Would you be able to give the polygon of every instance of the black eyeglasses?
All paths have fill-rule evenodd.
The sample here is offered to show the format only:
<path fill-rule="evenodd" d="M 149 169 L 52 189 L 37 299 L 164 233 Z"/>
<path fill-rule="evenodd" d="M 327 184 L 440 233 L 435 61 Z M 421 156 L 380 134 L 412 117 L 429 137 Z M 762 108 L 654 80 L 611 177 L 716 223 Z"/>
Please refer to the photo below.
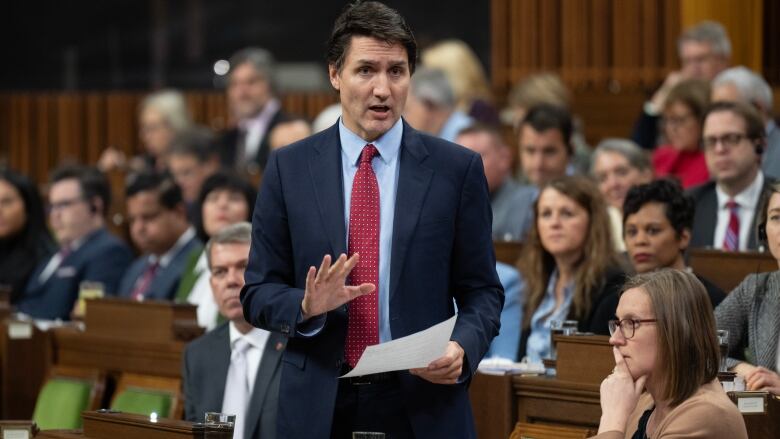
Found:
<path fill-rule="evenodd" d="M 739 133 L 727 133 L 720 136 L 707 136 L 702 139 L 702 143 L 705 149 L 710 150 L 714 150 L 719 142 L 725 149 L 731 149 L 740 144 L 743 140 L 748 138 L 747 134 Z"/>
<path fill-rule="evenodd" d="M 76 198 L 67 199 L 51 203 L 46 207 L 46 210 L 49 214 L 55 211 L 66 209 L 78 203 L 87 200 L 83 197 L 74 197 Z"/>
<path fill-rule="evenodd" d="M 610 335 L 613 336 L 619 327 L 621 334 L 625 339 L 631 339 L 635 334 L 636 328 L 640 326 L 641 323 L 646 323 L 657 322 L 657 319 L 626 319 L 620 320 L 614 319 L 608 321 L 608 327 Z"/>

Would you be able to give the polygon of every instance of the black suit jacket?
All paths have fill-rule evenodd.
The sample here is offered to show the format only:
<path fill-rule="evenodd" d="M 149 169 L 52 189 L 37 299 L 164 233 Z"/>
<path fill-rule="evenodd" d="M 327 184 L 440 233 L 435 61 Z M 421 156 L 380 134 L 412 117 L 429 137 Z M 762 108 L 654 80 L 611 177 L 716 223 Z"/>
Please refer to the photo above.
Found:
<path fill-rule="evenodd" d="M 188 344 L 184 352 L 182 373 L 185 396 L 185 420 L 202 423 L 205 412 L 221 412 L 231 354 L 229 335 L 229 323 L 226 322 Z M 274 439 L 276 435 L 276 421 L 279 390 L 280 360 L 286 339 L 279 334 L 271 333 L 264 350 L 252 393 L 247 415 L 244 439 Z"/>
<path fill-rule="evenodd" d="M 715 247 L 714 240 L 715 231 L 717 223 L 718 209 L 716 187 L 715 181 L 710 181 L 701 185 L 691 188 L 688 192 L 693 199 L 695 204 L 695 211 L 690 248 L 696 248 Z M 758 246 L 756 233 L 752 232 L 749 236 L 747 247 L 750 250 L 756 250 Z M 765 175 L 762 190 L 762 194 L 774 181 Z M 750 231 L 756 231 L 756 225 L 757 215 L 754 215 Z"/>
<path fill-rule="evenodd" d="M 228 168 L 235 168 L 238 159 L 240 130 L 237 127 L 223 132 L 219 140 L 219 151 L 221 164 Z M 267 129 L 260 141 L 260 146 L 256 155 L 251 162 L 258 166 L 261 171 L 265 168 L 270 152 L 269 136 L 273 128 L 278 124 L 288 119 L 288 116 L 281 109 L 272 116 Z"/>

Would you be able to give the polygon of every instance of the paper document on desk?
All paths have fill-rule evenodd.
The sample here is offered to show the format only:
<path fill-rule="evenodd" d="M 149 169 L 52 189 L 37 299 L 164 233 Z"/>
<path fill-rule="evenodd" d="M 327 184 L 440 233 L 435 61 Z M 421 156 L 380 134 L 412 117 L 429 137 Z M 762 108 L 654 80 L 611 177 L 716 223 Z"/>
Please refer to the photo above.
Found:
<path fill-rule="evenodd" d="M 401 370 L 426 367 L 433 361 L 444 355 L 447 345 L 450 340 L 456 320 L 457 315 L 445 321 L 417 333 L 387 342 L 367 347 L 354 369 L 340 378 L 345 378 Z"/>

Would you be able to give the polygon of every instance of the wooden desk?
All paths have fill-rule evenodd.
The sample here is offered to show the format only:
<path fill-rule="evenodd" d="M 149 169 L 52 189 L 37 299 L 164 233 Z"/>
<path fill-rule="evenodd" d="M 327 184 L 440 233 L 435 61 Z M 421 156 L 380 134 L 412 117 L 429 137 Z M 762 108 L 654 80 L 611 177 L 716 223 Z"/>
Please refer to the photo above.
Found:
<path fill-rule="evenodd" d="M 512 266 L 516 265 L 520 256 L 522 246 L 522 242 L 510 241 L 493 241 L 494 248 L 496 255 L 496 260 Z"/>
<path fill-rule="evenodd" d="M 55 430 L 43 431 L 36 435 L 36 439 L 187 439 L 202 439 L 206 437 L 216 439 L 231 439 L 233 434 L 232 428 L 228 430 L 215 431 L 200 423 L 162 419 L 151 421 L 148 416 L 119 413 L 108 413 L 97 411 L 87 411 L 82 414 L 84 426 L 83 430 Z"/>
<path fill-rule="evenodd" d="M 0 322 L 0 401 L 2 409 L 1 419 L 31 419 L 34 409 L 38 393 L 48 372 L 48 368 L 52 361 L 52 348 L 49 331 L 41 331 L 31 322 L 23 322 L 11 319 Z"/>
<path fill-rule="evenodd" d="M 516 409 L 515 400 L 512 388 L 512 375 L 490 375 L 478 373 L 473 378 L 470 388 L 470 397 L 477 433 L 478 439 L 508 438 L 514 426 L 516 417 Z"/>
<path fill-rule="evenodd" d="M 513 389 L 516 401 L 517 417 L 514 422 L 543 423 L 577 427 L 593 428 L 597 429 L 601 414 L 599 394 L 599 385 L 562 381 L 554 377 L 530 377 L 514 376 L 513 381 Z"/>
<path fill-rule="evenodd" d="M 554 336 L 557 349 L 557 380 L 599 385 L 611 372 L 615 365 L 614 355 L 607 336 L 590 336 L 575 335 L 571 336 Z"/>
<path fill-rule="evenodd" d="M 747 252 L 725 252 L 717 250 L 699 249 L 690 249 L 688 257 L 690 266 L 695 273 L 713 282 L 727 293 L 731 292 L 748 274 L 779 270 L 777 262 L 769 253 Z"/>
<path fill-rule="evenodd" d="M 181 359 L 185 343 L 180 341 L 167 341 L 119 340 L 113 337 L 84 332 L 70 328 L 61 328 L 53 330 L 53 343 L 56 356 L 56 363 L 61 365 L 100 369 L 112 374 L 124 372 L 180 378 Z"/>

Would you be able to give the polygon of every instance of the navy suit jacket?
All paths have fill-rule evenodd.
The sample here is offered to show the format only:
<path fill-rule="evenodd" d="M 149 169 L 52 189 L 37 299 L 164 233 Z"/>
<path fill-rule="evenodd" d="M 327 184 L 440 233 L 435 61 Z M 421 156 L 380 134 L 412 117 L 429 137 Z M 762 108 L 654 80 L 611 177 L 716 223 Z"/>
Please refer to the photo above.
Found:
<path fill-rule="evenodd" d="M 165 267 L 158 269 L 150 287 L 145 296 L 145 299 L 173 300 L 186 265 L 189 256 L 191 252 L 202 248 L 202 244 L 200 240 L 194 237 L 180 248 Z M 135 260 L 122 278 L 118 292 L 120 296 L 130 298 L 132 292 L 135 286 L 137 279 L 142 276 L 147 266 L 148 260 L 148 255 L 143 255 Z"/>
<path fill-rule="evenodd" d="M 52 258 L 47 258 L 36 267 L 28 281 L 24 294 L 16 305 L 18 310 L 35 318 L 48 319 L 68 319 L 79 294 L 79 284 L 83 281 L 91 281 L 103 283 L 107 295 L 116 293 L 122 275 L 132 261 L 132 253 L 128 246 L 105 229 L 101 228 L 89 235 L 79 248 L 68 255 L 54 272 L 42 284 L 38 279 Z"/>
<path fill-rule="evenodd" d="M 418 132 L 404 122 L 395 207 L 389 292 L 389 318 L 393 339 L 418 332 L 453 316 L 455 299 L 459 313 L 452 337 L 465 349 L 464 382 L 450 386 L 433 384 L 405 371 L 400 373 L 400 386 L 406 397 L 408 416 L 416 437 L 476 437 L 466 385 L 499 329 L 503 290 L 497 276 L 491 234 L 492 217 L 486 181 L 480 155 L 459 146 Z M 245 285 L 241 295 L 245 317 L 254 325 L 291 336 L 283 356 L 278 431 L 281 438 L 329 438 L 347 329 L 347 305 L 327 313 L 325 325 L 317 335 L 303 338 L 297 331 L 299 312 L 304 293 L 306 272 L 310 266 L 319 266 L 324 254 L 347 254 L 340 141 L 338 125 L 273 153 L 269 159 L 253 217 L 253 236 Z"/>
<path fill-rule="evenodd" d="M 220 412 L 223 404 L 226 380 L 231 356 L 229 333 L 229 324 L 226 322 L 187 345 L 184 352 L 182 373 L 185 398 L 185 419 L 194 422 L 203 422 L 203 417 L 206 412 Z M 274 439 L 276 435 L 276 424 L 279 387 L 280 363 L 285 337 L 277 333 L 271 333 L 262 355 L 250 401 L 245 426 L 245 439 Z"/>

